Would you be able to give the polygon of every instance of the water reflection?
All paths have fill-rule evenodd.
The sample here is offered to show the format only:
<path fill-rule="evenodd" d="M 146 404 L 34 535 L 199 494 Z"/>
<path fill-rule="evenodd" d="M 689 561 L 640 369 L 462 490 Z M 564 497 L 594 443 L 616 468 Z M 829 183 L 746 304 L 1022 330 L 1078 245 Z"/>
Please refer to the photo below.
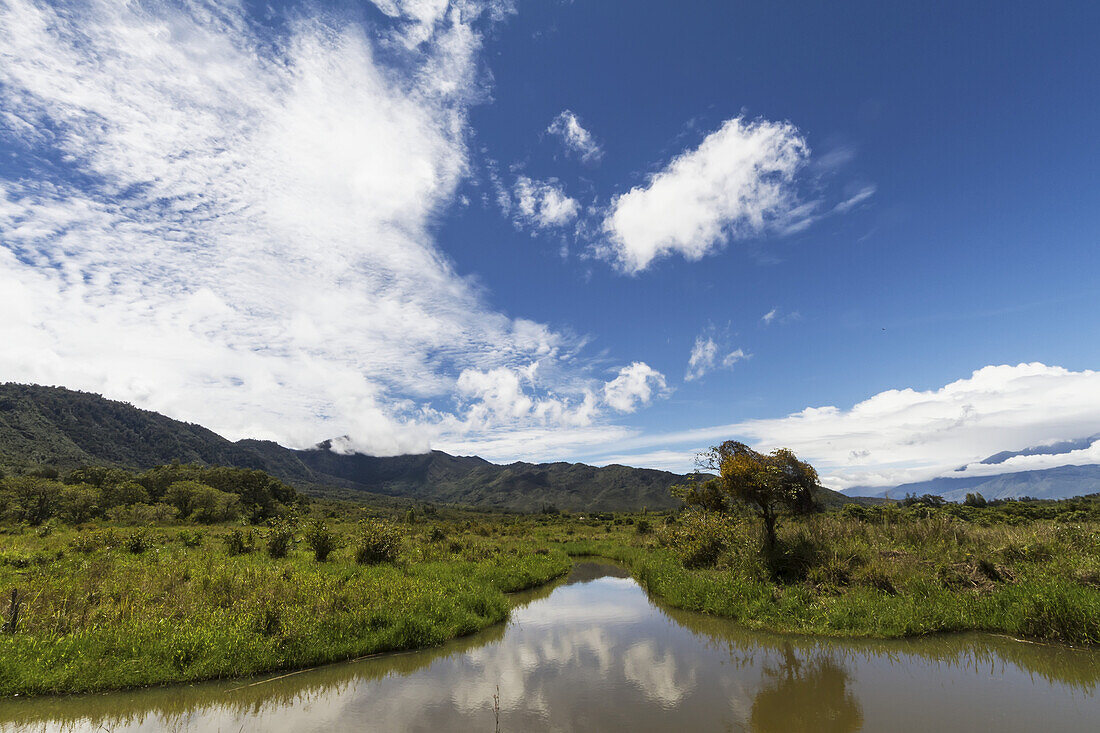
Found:
<path fill-rule="evenodd" d="M 621 568 L 581 562 L 565 582 L 517 597 L 511 622 L 434 650 L 380 657 L 267 679 L 184 686 L 107 695 L 0 701 L 0 729 L 18 731 L 44 730 L 403 731 L 494 731 L 496 724 L 493 696 L 500 687 L 500 731 L 664 731 L 689 725 L 696 730 L 792 731 L 1033 729 L 1094 730 L 1100 726 L 1100 705 L 1093 693 L 1100 678 L 1100 653 L 1016 642 L 981 634 L 889 642 L 832 640 L 753 633 L 720 619 L 663 608 L 654 604 Z"/>
<path fill-rule="evenodd" d="M 789 642 L 783 647 L 782 664 L 763 667 L 764 682 L 754 696 L 750 718 L 752 729 L 761 733 L 780 732 L 795 730 L 813 730 L 825 733 L 842 733 L 859 730 L 863 723 L 862 708 L 849 689 L 850 677 L 847 668 L 832 656 L 824 654 L 812 659 L 801 660 Z"/>

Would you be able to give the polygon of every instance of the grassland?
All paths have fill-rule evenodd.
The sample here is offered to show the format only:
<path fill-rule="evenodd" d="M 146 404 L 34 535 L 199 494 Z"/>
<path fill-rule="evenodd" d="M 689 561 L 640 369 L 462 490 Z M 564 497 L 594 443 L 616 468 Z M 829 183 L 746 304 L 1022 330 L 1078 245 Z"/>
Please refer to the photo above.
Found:
<path fill-rule="evenodd" d="M 0 634 L 0 695 L 102 690 L 294 669 L 386 651 L 431 646 L 502 621 L 508 616 L 508 592 L 536 586 L 566 572 L 572 556 L 599 555 L 621 561 L 654 597 L 674 607 L 732 618 L 750 628 L 841 636 L 897 637 L 972 629 L 1069 644 L 1100 644 L 1100 515 L 1094 502 L 1075 505 L 1008 505 L 997 508 L 894 506 L 849 509 L 782 521 L 776 551 L 763 554 L 758 524 L 749 516 L 728 517 L 692 512 L 651 514 L 515 515 L 412 511 L 377 519 L 381 511 L 340 502 L 312 502 L 292 515 L 251 527 L 239 521 L 206 525 L 144 518 L 92 520 L 78 524 L 0 524 L 0 621 L 11 621 L 10 594 L 16 590 L 20 612 L 13 633 Z M 336 548 L 321 562 L 314 551 L 319 527 Z"/>
<path fill-rule="evenodd" d="M 887 638 L 959 631 L 984 631 L 1059 643 L 1092 645 L 1100 643 L 1100 523 L 1034 520 L 1016 524 L 972 524 L 941 513 L 909 517 L 898 511 L 892 520 L 862 521 L 832 513 L 786 523 L 781 529 L 779 546 L 771 557 L 761 552 L 757 526 L 749 521 L 696 520 L 661 529 L 656 540 L 628 543 L 612 536 L 575 540 L 562 546 L 572 555 L 598 555 L 620 560 L 652 595 L 673 607 L 731 618 L 750 628 L 786 632 Z"/>
<path fill-rule="evenodd" d="M 394 561 L 367 565 L 356 563 L 358 525 L 345 519 L 329 524 L 339 546 L 323 563 L 301 541 L 283 558 L 271 558 L 266 551 L 264 531 L 224 526 L 202 528 L 100 526 L 50 531 L 10 529 L 0 539 L 0 591 L 7 616 L 12 589 L 23 599 L 15 633 L 0 634 L 0 695 L 90 691 L 244 675 L 304 667 L 386 651 L 432 646 L 505 620 L 510 605 L 504 594 L 544 583 L 564 573 L 571 563 L 562 550 L 539 553 L 527 542 L 498 543 L 472 534 L 457 540 L 435 533 L 409 533 Z M 259 545 L 251 551 L 230 555 L 226 540 L 236 532 Z"/>

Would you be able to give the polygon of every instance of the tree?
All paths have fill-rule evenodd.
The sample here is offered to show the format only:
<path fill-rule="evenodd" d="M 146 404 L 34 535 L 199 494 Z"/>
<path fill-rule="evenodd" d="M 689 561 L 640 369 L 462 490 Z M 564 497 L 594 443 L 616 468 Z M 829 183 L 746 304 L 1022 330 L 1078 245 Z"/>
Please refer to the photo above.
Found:
<path fill-rule="evenodd" d="M 981 493 L 967 493 L 964 500 L 963 504 L 969 507 L 982 508 L 987 506 L 987 501 Z"/>
<path fill-rule="evenodd" d="M 795 514 L 808 514 L 816 509 L 815 491 L 819 486 L 817 473 L 810 464 L 799 460 L 790 449 L 781 448 L 764 455 L 737 441 L 727 441 L 699 455 L 696 460 L 701 468 L 717 472 L 718 476 L 705 482 L 682 494 L 687 503 L 725 511 L 731 501 L 747 504 L 762 521 L 765 535 L 765 546 L 769 551 L 776 545 L 776 525 L 781 511 L 786 510 Z"/>
<path fill-rule="evenodd" d="M 177 509 L 182 519 L 188 519 L 200 523 L 212 523 L 234 519 L 239 515 L 240 498 L 234 493 L 224 492 L 197 481 L 186 480 L 176 482 L 170 485 L 164 495 L 165 502 Z"/>
<path fill-rule="evenodd" d="M 63 484 L 53 480 L 28 475 L 4 480 L 6 487 L 11 496 L 8 510 L 17 521 L 24 521 L 34 526 L 41 524 L 56 515 L 60 501 Z"/>

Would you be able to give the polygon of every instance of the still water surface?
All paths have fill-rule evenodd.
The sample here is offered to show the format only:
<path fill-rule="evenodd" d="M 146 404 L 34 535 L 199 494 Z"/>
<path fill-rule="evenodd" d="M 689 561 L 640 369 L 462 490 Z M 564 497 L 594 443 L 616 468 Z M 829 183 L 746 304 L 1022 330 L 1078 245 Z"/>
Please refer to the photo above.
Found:
<path fill-rule="evenodd" d="M 658 606 L 621 569 L 610 565 L 580 562 L 564 582 L 519 596 L 509 623 L 435 649 L 334 665 L 281 677 L 182 686 L 104 695 L 0 701 L 0 729 L 7 731 L 461 731 L 513 732 L 557 731 L 985 731 L 1100 731 L 1100 652 L 1029 643 L 976 634 L 893 641 L 856 641 L 753 633 L 722 620 Z"/>

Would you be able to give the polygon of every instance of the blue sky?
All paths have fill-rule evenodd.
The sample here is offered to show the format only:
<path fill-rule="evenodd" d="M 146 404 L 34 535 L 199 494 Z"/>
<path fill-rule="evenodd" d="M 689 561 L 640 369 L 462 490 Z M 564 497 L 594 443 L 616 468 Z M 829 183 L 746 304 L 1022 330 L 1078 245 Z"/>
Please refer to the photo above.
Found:
<path fill-rule="evenodd" d="M 0 335 L 0 379 L 84 388 L 208 426 L 232 438 L 261 436 L 299 447 L 338 435 L 342 449 L 388 454 L 437 448 L 499 460 L 579 460 L 688 469 L 694 452 L 727 437 L 767 448 L 786 444 L 818 465 L 830 486 L 885 485 L 939 475 L 997 452 L 1100 433 L 1098 191 L 1097 7 L 1089 3 L 926 3 L 908 8 L 879 3 L 442 2 L 231 4 L 46 4 L 9 0 L 0 6 Z M 1100 461 L 1090 447 L 1074 455 L 1023 457 L 1008 470 Z"/>

